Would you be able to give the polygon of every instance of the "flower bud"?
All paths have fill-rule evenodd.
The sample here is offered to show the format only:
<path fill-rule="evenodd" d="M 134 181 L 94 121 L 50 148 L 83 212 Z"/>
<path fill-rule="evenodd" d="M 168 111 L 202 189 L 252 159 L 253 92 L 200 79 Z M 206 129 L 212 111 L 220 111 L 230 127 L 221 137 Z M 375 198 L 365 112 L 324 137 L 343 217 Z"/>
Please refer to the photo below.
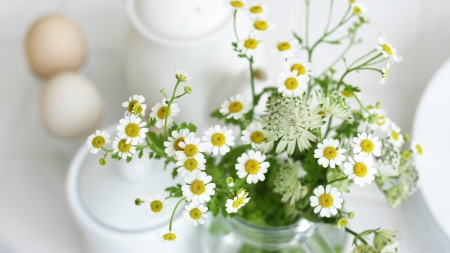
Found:
<path fill-rule="evenodd" d="M 187 94 L 191 94 L 192 92 L 192 88 L 190 86 L 186 86 L 185 85 L 184 90 Z"/>
<path fill-rule="evenodd" d="M 370 124 L 374 124 L 376 123 L 378 119 L 377 115 L 372 114 L 370 115 L 368 120 Z"/>
<path fill-rule="evenodd" d="M 136 206 L 140 206 L 143 202 L 140 198 L 136 198 L 135 200 L 135 204 Z"/>
<path fill-rule="evenodd" d="M 165 94 L 166 90 L 165 88 L 159 91 L 161 94 Z"/>
<path fill-rule="evenodd" d="M 105 166 L 107 163 L 107 159 L 105 158 L 101 158 L 99 161 L 99 163 L 100 165 Z"/>
<path fill-rule="evenodd" d="M 404 137 L 405 141 L 410 142 L 411 140 L 411 138 L 409 134 L 404 134 Z"/>
<path fill-rule="evenodd" d="M 354 212 L 350 212 L 348 215 L 349 218 L 352 219 L 354 218 L 355 214 Z"/>
<path fill-rule="evenodd" d="M 228 177 L 227 179 L 226 177 L 226 183 L 228 184 L 232 184 L 233 182 L 233 178 L 232 177 Z"/>
<path fill-rule="evenodd" d="M 381 102 L 377 102 L 375 106 L 376 108 L 381 109 L 382 107 L 382 103 Z"/>

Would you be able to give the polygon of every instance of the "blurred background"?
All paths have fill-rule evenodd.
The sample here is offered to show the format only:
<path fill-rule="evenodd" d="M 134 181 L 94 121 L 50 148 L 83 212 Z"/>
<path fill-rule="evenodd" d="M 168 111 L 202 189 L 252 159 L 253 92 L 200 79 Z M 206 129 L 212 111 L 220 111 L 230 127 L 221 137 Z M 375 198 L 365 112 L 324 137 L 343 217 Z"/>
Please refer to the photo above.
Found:
<path fill-rule="evenodd" d="M 158 2 L 151 0 L 137 0 L 134 10 L 145 26 L 155 30 L 152 38 L 144 36 L 133 27 L 128 19 L 125 4 L 130 1 L 114 0 L 0 0 L 0 104 L 0 138 L 3 143 L 0 148 L 0 252 L 86 252 L 84 237 L 67 204 L 66 189 L 66 176 L 72 156 L 94 128 L 116 124 L 123 115 L 121 103 L 139 91 L 147 98 L 146 104 L 150 107 L 161 99 L 157 91 L 174 83 L 173 75 L 178 68 L 188 72 L 193 78 L 190 84 L 194 88 L 193 99 L 205 101 L 190 106 L 200 111 L 194 119 L 208 121 L 202 116 L 220 105 L 222 101 L 238 91 L 246 93 L 247 63 L 235 56 L 230 45 L 233 38 L 230 9 L 210 7 L 210 3 L 194 1 L 199 8 L 192 9 L 192 15 L 182 15 L 188 13 L 182 2 L 180 9 L 174 8 L 183 1 L 169 0 Z M 371 22 L 360 30 L 359 35 L 363 40 L 363 44 L 356 45 L 348 55 L 350 61 L 378 46 L 378 34 L 384 33 L 404 61 L 399 64 L 392 64 L 389 78 L 383 87 L 378 73 L 353 74 L 346 79 L 349 83 L 361 86 L 364 103 L 382 102 L 390 118 L 406 132 L 412 132 L 415 112 L 421 95 L 435 72 L 450 55 L 450 0 L 388 0 L 362 1 L 368 8 L 367 15 Z M 74 133 L 70 136 L 62 136 L 58 119 L 46 117 L 47 110 L 56 109 L 45 102 L 60 98 L 57 92 L 44 96 L 51 79 L 37 75 L 28 64 L 26 53 L 26 37 L 30 27 L 38 18 L 51 13 L 60 14 L 72 21 L 81 32 L 85 47 L 79 52 L 85 52 L 77 72 L 87 82 L 85 94 L 91 92 L 93 98 L 99 97 L 100 105 L 75 102 L 71 108 L 79 108 L 72 113 L 66 111 L 61 117 L 72 118 L 81 110 L 90 110 L 82 105 L 94 106 L 90 109 L 101 115 L 98 121 L 70 123 L 77 129 L 85 127 L 87 133 Z M 365 193 L 355 190 L 349 196 L 347 207 L 357 214 L 350 227 L 357 231 L 380 226 L 397 230 L 402 238 L 402 252 L 426 252 L 425 243 L 416 232 L 406 214 L 405 206 L 396 211 L 390 209 L 381 193 L 372 184 Z M 278 26 L 265 40 L 264 50 L 256 59 L 256 66 L 265 72 L 267 78 L 259 81 L 259 87 L 274 84 L 283 61 L 279 56 L 267 54 L 278 38 L 292 38 L 292 31 L 304 35 L 304 1 L 268 0 L 270 8 L 269 19 Z M 315 41 L 322 32 L 329 1 L 311 2 L 311 40 Z M 318 74 L 342 50 L 344 46 L 323 46 L 314 56 L 314 73 Z M 335 0 L 335 14 L 332 22 L 337 22 L 348 5 L 344 0 Z M 242 36 L 248 27 L 243 21 L 239 31 Z M 197 32 L 199 36 L 192 39 L 187 35 Z"/>

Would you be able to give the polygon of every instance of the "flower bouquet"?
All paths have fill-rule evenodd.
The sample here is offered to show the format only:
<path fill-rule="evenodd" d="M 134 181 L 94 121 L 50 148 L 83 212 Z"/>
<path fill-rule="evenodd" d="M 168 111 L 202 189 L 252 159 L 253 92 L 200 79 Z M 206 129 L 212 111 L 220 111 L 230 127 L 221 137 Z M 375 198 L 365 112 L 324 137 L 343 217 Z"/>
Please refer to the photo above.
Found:
<path fill-rule="evenodd" d="M 147 115 L 144 96 L 134 95 L 122 104 L 126 111 L 117 128 L 118 132 L 109 150 L 104 145 L 111 142 L 109 133 L 98 130 L 86 139 L 91 153 L 105 152 L 99 163 L 106 166 L 109 153 L 111 159 L 131 161 L 134 157 L 142 158 L 145 152 L 150 159 L 163 159 L 166 165 L 173 165 L 172 178 L 181 177 L 185 183 L 166 187 L 167 194 L 134 200 L 136 205 L 144 206 L 150 218 L 157 218 L 167 213 L 170 208 L 167 203 L 167 198 L 178 198 L 178 202 L 171 210 L 171 219 L 166 230 L 158 234 L 162 242 L 173 242 L 179 240 L 181 234 L 171 225 L 176 210 L 182 207 L 185 220 L 195 226 L 202 225 L 210 216 L 239 217 L 249 223 L 264 227 L 279 227 L 291 225 L 302 219 L 315 223 L 331 224 L 353 235 L 353 252 L 398 252 L 399 240 L 395 238 L 395 231 L 375 229 L 358 232 L 349 229 L 348 224 L 355 214 L 343 208 L 350 185 L 354 184 L 362 188 L 374 182 L 385 195 L 390 206 L 395 209 L 417 188 L 418 175 L 413 162 L 412 152 L 422 157 L 423 151 L 420 143 L 412 142 L 406 149 L 402 149 L 405 143 L 410 141 L 409 135 L 401 133 L 400 128 L 387 117 L 381 103 L 364 104 L 360 99 L 361 89 L 345 80 L 348 75 L 365 71 L 374 71 L 380 74 L 381 84 L 385 84 L 390 72 L 391 64 L 402 61 L 394 48 L 382 34 L 379 38 L 379 44 L 366 54 L 349 62 L 345 55 L 357 41 L 356 34 L 368 21 L 363 4 L 354 0 L 344 1 L 348 8 L 338 23 L 332 25 L 331 18 L 334 1 L 330 0 L 330 11 L 324 32 L 313 44 L 309 37 L 309 16 L 310 0 L 305 0 L 305 35 L 293 34 L 291 39 L 281 39 L 274 43 L 272 52 L 280 55 L 283 60 L 276 86 L 255 87 L 255 72 L 253 68 L 264 35 L 276 27 L 268 18 L 268 4 L 251 4 L 238 0 L 225 1 L 234 11 L 234 32 L 237 40 L 231 44 L 238 57 L 249 63 L 251 97 L 238 94 L 227 99 L 210 115 L 223 123 L 199 131 L 194 122 L 175 122 L 175 118 L 182 110 L 175 101 L 188 98 L 193 89 L 189 86 L 179 87 L 190 79 L 186 72 L 176 71 L 176 85 L 171 90 L 161 89 L 161 103 L 156 103 Z M 347 44 L 341 55 L 319 74 L 313 73 L 313 54 L 321 44 L 342 44 Z M 238 16 L 251 22 L 251 28 L 246 36 L 240 38 L 236 30 Z M 346 36 L 335 38 L 336 31 L 347 29 Z M 338 64 L 343 64 L 345 70 L 341 74 L 334 68 Z M 304 59 L 295 57 L 301 52 L 308 56 Z M 160 129 L 159 133 L 148 129 L 152 127 Z"/>

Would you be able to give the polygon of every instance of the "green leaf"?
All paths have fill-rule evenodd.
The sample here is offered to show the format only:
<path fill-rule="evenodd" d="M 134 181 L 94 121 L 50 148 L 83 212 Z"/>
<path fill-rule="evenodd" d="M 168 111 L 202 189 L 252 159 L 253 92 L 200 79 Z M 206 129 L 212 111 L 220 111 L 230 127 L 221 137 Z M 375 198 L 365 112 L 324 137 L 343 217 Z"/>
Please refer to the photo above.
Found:
<path fill-rule="evenodd" d="M 139 159 L 142 158 L 143 154 L 143 150 L 142 148 L 138 154 L 138 157 Z"/>
<path fill-rule="evenodd" d="M 168 187 L 164 190 L 166 191 L 171 195 L 169 196 L 176 197 L 182 197 L 183 195 L 182 196 L 182 191 L 181 189 L 182 185 L 180 184 L 175 185 L 177 186 Z"/>
<path fill-rule="evenodd" d="M 349 179 L 345 179 L 345 180 L 338 181 L 331 184 L 332 187 L 336 187 L 338 191 L 343 192 L 349 192 L 349 189 L 351 181 Z M 336 169 L 332 169 L 327 175 L 327 181 L 330 182 L 335 180 L 338 179 L 346 177 L 346 175 L 338 168 L 334 168 Z"/>
<path fill-rule="evenodd" d="M 346 90 L 356 93 L 361 92 L 360 88 L 356 86 L 348 85 L 346 83 L 345 87 L 345 91 Z"/>
<path fill-rule="evenodd" d="M 128 163 L 132 161 L 132 156 L 128 156 L 126 159 L 127 164 Z"/>
<path fill-rule="evenodd" d="M 187 129 L 191 132 L 194 132 L 194 134 L 197 130 L 196 124 L 195 126 L 193 123 L 188 123 L 184 122 L 182 123 L 181 123 L 178 129 L 180 130 L 183 129 Z"/>
<path fill-rule="evenodd" d="M 177 172 L 178 168 L 176 167 L 174 167 L 172 173 L 172 178 L 175 179 L 178 175 L 178 170 Z"/>
<path fill-rule="evenodd" d="M 113 153 L 111 156 L 112 160 L 113 159 L 121 160 L 121 157 L 117 155 L 119 154 L 117 153 Z"/>
<path fill-rule="evenodd" d="M 294 36 L 298 41 L 300 45 L 304 42 L 303 41 L 301 37 L 299 36 L 294 32 L 293 34 Z"/>

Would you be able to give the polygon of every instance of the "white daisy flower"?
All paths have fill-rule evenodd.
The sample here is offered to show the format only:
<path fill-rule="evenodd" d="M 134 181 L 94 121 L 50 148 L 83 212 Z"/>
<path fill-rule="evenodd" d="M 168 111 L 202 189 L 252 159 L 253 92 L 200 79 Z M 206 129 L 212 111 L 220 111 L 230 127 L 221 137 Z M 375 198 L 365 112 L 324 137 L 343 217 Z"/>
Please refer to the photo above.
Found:
<path fill-rule="evenodd" d="M 248 15 L 252 16 L 250 17 L 259 18 L 263 18 L 267 17 L 267 11 L 269 11 L 269 8 L 267 4 L 266 3 L 260 4 L 253 3 L 248 5 L 247 6 L 247 7 L 242 10 Z"/>
<path fill-rule="evenodd" d="M 183 160 L 178 160 L 176 164 L 178 166 L 182 166 L 177 169 L 178 174 L 179 172 L 184 177 L 188 176 L 191 173 L 193 173 L 199 170 L 205 170 L 205 166 L 206 160 L 203 156 L 192 157 L 188 157 Z"/>
<path fill-rule="evenodd" d="M 297 75 L 310 75 L 312 70 L 312 64 L 301 59 L 295 58 L 296 57 L 292 58 L 288 58 L 287 61 L 284 62 L 283 66 L 283 70 L 288 71 L 292 71 L 297 70 Z"/>
<path fill-rule="evenodd" d="M 167 202 L 167 201 L 158 194 L 155 199 L 154 199 L 150 197 L 148 198 L 146 204 L 148 205 L 146 209 L 146 212 L 149 217 L 153 219 L 153 218 L 156 219 L 162 217 L 166 212 L 168 203 Z"/>
<path fill-rule="evenodd" d="M 184 142 L 185 138 L 191 138 L 195 137 L 195 133 L 189 131 L 189 129 L 182 129 L 178 131 L 172 131 L 171 136 L 168 137 L 168 141 L 164 142 L 164 146 L 166 147 L 164 151 L 169 156 L 174 156 L 177 150 L 178 151 L 183 151 L 183 149 L 179 145 L 180 142 Z"/>
<path fill-rule="evenodd" d="M 364 18 L 364 14 L 367 10 L 366 6 L 364 4 L 360 3 L 357 3 L 355 2 L 351 4 L 352 11 L 354 15 Z"/>
<path fill-rule="evenodd" d="M 181 234 L 176 231 L 165 230 L 165 231 L 160 232 L 156 234 L 159 239 L 164 243 L 169 242 L 176 242 L 180 241 L 181 237 Z"/>
<path fill-rule="evenodd" d="M 218 124 L 214 127 L 209 128 L 209 130 L 205 131 L 205 136 L 202 137 L 202 140 L 205 141 L 203 144 L 208 152 L 212 152 L 215 156 L 220 152 L 221 155 L 225 155 L 226 153 L 230 151 L 230 147 L 235 145 L 233 133 L 231 129 L 229 129 L 225 126 L 221 128 Z"/>
<path fill-rule="evenodd" d="M 241 178 L 247 177 L 246 181 L 248 184 L 255 183 L 259 181 L 264 181 L 265 177 L 265 173 L 267 172 L 267 168 L 270 166 L 269 162 L 265 162 L 266 156 L 262 155 L 260 151 L 255 152 L 254 150 L 250 150 L 248 153 L 244 153 L 237 159 L 238 163 L 235 167 L 237 171 L 237 175 Z"/>
<path fill-rule="evenodd" d="M 329 164 L 331 168 L 335 168 L 336 165 L 341 165 L 342 163 L 346 158 L 343 154 L 346 152 L 346 149 L 337 149 L 339 145 L 339 140 L 330 138 L 331 139 L 325 139 L 324 138 L 323 143 L 318 143 L 318 148 L 314 150 L 314 158 L 319 158 L 318 160 L 318 164 L 324 166 L 322 167 L 327 168 Z"/>
<path fill-rule="evenodd" d="M 396 51 L 397 50 L 390 45 L 392 44 L 389 44 L 385 36 L 381 34 L 379 37 L 379 43 L 380 45 L 375 48 L 381 52 L 385 58 L 389 58 L 395 62 L 399 62 L 403 59 L 401 57 L 397 55 Z"/>
<path fill-rule="evenodd" d="M 401 132 L 400 128 L 394 123 L 392 123 L 390 128 L 389 135 L 389 139 L 391 143 L 395 146 L 399 148 L 403 145 L 404 141 L 403 135 L 399 133 Z"/>
<path fill-rule="evenodd" d="M 314 189 L 315 196 L 310 196 L 310 203 L 313 208 L 315 206 L 314 213 L 319 213 L 320 211 L 320 216 L 325 217 L 330 217 L 330 215 L 337 215 L 337 209 L 341 209 L 343 200 L 341 197 L 341 193 L 337 191 L 337 188 L 330 186 L 332 185 L 327 185 L 325 189 L 322 185 L 321 185 Z"/>
<path fill-rule="evenodd" d="M 115 137 L 115 140 L 112 145 L 113 151 L 113 153 L 117 153 L 119 157 L 123 158 L 121 159 L 126 159 L 127 157 L 131 157 L 136 151 L 136 147 L 130 143 L 127 143 L 127 139 L 122 139 L 118 137 Z"/>
<path fill-rule="evenodd" d="M 373 167 L 374 163 L 372 157 L 370 156 L 359 155 L 355 155 L 353 160 L 350 156 L 348 159 L 349 162 L 344 163 L 344 174 L 348 175 L 348 179 L 353 179 L 354 183 L 359 186 L 364 188 L 365 184 L 369 184 L 375 179 L 375 175 L 378 171 Z"/>
<path fill-rule="evenodd" d="M 156 127 L 159 128 L 163 127 L 167 112 L 167 102 L 164 98 L 161 103 L 158 103 L 154 106 L 151 109 L 150 118 L 156 118 Z M 169 110 L 167 120 L 167 125 L 168 125 L 173 122 L 173 117 L 176 117 L 180 111 L 180 108 L 179 108 L 177 103 L 172 103 Z"/>
<path fill-rule="evenodd" d="M 237 44 L 237 48 L 236 49 L 240 51 L 243 54 L 250 58 L 256 55 L 256 49 L 257 51 L 260 47 L 260 42 L 258 37 L 258 33 L 249 33 L 249 35 L 245 38 L 241 39 Z"/>
<path fill-rule="evenodd" d="M 142 103 L 146 100 L 145 99 L 142 95 L 132 95 L 134 96 L 130 96 L 128 101 L 123 102 L 122 105 L 123 107 L 127 108 L 127 111 L 125 112 L 125 116 L 128 116 L 134 114 L 145 114 L 145 111 L 147 106 L 144 104 Z"/>
<path fill-rule="evenodd" d="M 288 40 L 283 39 L 279 39 L 276 44 L 275 47 L 271 52 L 272 53 L 280 52 L 281 53 L 283 58 L 287 58 L 295 56 L 294 55 L 295 51 L 299 50 L 300 47 L 298 42 L 296 39 Z"/>
<path fill-rule="evenodd" d="M 252 32 L 259 34 L 263 34 L 269 31 L 271 31 L 275 29 L 276 27 L 277 26 L 270 21 L 265 18 L 259 17 L 261 18 L 256 18 L 252 20 L 251 31 Z"/>
<path fill-rule="evenodd" d="M 424 153 L 423 148 L 420 142 L 414 141 L 411 144 L 411 148 L 415 154 L 418 154 L 420 156 L 424 156 Z"/>
<path fill-rule="evenodd" d="M 281 73 L 279 79 L 278 77 L 277 82 L 282 85 L 278 87 L 278 92 L 282 93 L 283 97 L 294 97 L 292 96 L 300 97 L 306 89 L 307 85 L 307 83 L 309 80 L 309 76 L 305 75 L 297 75 L 297 70 L 289 71 L 289 70 Z"/>
<path fill-rule="evenodd" d="M 383 84 L 384 85 L 389 75 L 390 71 L 390 62 L 387 62 L 387 63 L 386 67 L 382 69 L 382 78 L 380 82 L 380 84 Z"/>
<path fill-rule="evenodd" d="M 232 199 L 228 199 L 225 204 L 227 213 L 237 213 L 239 209 L 245 205 L 251 199 L 245 197 L 249 194 L 244 191 L 240 191 L 242 192 L 240 193 Z"/>
<path fill-rule="evenodd" d="M 266 130 L 263 129 L 263 127 L 262 123 L 258 122 L 254 122 L 249 125 L 248 125 L 246 129 L 242 131 L 242 134 L 241 139 L 244 144 L 251 144 L 252 148 L 256 149 L 260 147 L 262 145 L 264 145 L 264 141 L 267 134 Z"/>
<path fill-rule="evenodd" d="M 118 137 L 122 139 L 126 139 L 128 144 L 130 141 L 132 145 L 136 145 L 138 143 L 142 143 L 146 137 L 146 133 L 147 133 L 149 129 L 145 127 L 147 123 L 137 116 L 136 115 L 132 115 L 130 116 L 125 116 L 125 118 L 120 120 L 120 124 L 117 128 L 118 132 Z"/>
<path fill-rule="evenodd" d="M 381 154 L 381 150 L 382 144 L 380 140 L 376 137 L 372 136 L 372 134 L 368 134 L 364 132 L 358 134 L 358 136 L 353 138 L 354 145 L 352 143 L 353 151 L 356 155 L 361 153 L 367 155 L 373 154 L 375 156 L 379 157 Z"/>
<path fill-rule="evenodd" d="M 200 138 L 192 137 L 186 137 L 185 140 L 178 143 L 179 147 L 183 150 L 179 151 L 176 151 L 175 154 L 178 161 L 182 161 L 183 163 L 186 159 L 190 158 L 194 158 L 198 160 L 199 160 L 205 156 L 200 152 L 204 152 L 206 151 L 204 145 L 201 145 L 201 141 Z"/>
<path fill-rule="evenodd" d="M 86 142 L 90 151 L 91 154 L 97 154 L 99 150 L 103 147 L 103 145 L 110 142 L 110 134 L 109 134 L 105 131 L 96 130 L 96 132 L 88 137 Z"/>
<path fill-rule="evenodd" d="M 356 0 L 342 0 L 347 3 L 352 4 L 356 2 Z"/>
<path fill-rule="evenodd" d="M 245 6 L 246 6 L 245 1 L 239 0 L 225 0 L 225 3 L 233 8 L 233 9 L 238 10 L 242 9 L 243 10 Z"/>
<path fill-rule="evenodd" d="M 248 112 L 251 108 L 252 104 L 252 102 L 244 96 L 239 94 L 235 96 L 237 97 L 232 97 L 228 100 L 224 101 L 221 106 L 220 112 L 224 115 L 227 115 L 227 118 L 231 118 L 238 119 L 242 118 L 244 114 Z"/>
<path fill-rule="evenodd" d="M 175 76 L 177 80 L 181 82 L 185 82 L 193 78 L 189 77 L 187 72 L 181 71 L 178 69 Z"/>
<path fill-rule="evenodd" d="M 185 210 L 183 211 L 183 215 L 186 221 L 187 221 L 195 226 L 198 226 L 198 224 L 204 224 L 205 220 L 208 216 L 208 215 L 204 213 L 207 212 L 208 208 L 202 205 L 198 202 L 191 202 L 185 206 Z"/>
<path fill-rule="evenodd" d="M 198 172 L 191 173 L 183 179 L 189 184 L 182 186 L 183 197 L 184 195 L 188 201 L 196 201 L 200 203 L 208 202 L 211 198 L 211 196 L 215 194 L 214 188 L 216 187 L 215 183 L 209 183 L 212 181 L 212 177 L 206 174 L 205 172 L 197 171 Z"/>

